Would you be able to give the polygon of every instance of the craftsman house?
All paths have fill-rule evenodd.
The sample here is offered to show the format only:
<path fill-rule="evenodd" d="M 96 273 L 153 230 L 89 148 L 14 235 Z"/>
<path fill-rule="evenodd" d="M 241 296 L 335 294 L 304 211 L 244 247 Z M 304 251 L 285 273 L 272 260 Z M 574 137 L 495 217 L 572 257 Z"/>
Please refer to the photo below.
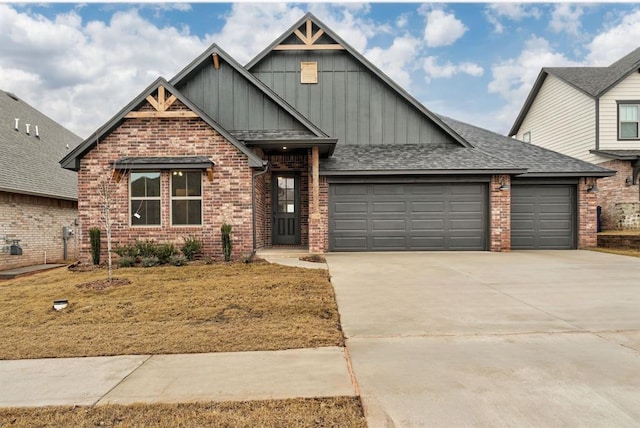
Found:
<path fill-rule="evenodd" d="M 186 235 L 195 235 L 204 241 L 206 254 L 220 255 L 220 226 L 225 222 L 233 226 L 234 257 L 240 257 L 262 247 L 289 245 L 308 247 L 309 252 L 403 250 L 476 250 L 507 251 L 513 248 L 583 248 L 595 246 L 596 208 L 594 189 L 597 178 L 614 174 L 607 169 L 434 114 L 396 84 L 313 15 L 306 15 L 244 67 L 215 44 L 168 81 L 159 78 L 60 162 L 63 167 L 78 172 L 80 224 L 82 228 L 82 252 L 88 260 L 87 228 L 99 225 L 98 181 L 111 180 L 114 241 L 124 243 L 139 238 L 179 244 Z"/>
<path fill-rule="evenodd" d="M 31 106 L 14 94 L 0 90 L 0 145 L 2 152 L 0 159 L 0 270 L 47 263 L 53 263 L 76 258 L 76 240 L 72 233 L 77 217 L 77 178 L 75 172 L 61 169 L 58 161 L 80 143 L 82 139 Z"/>
<path fill-rule="evenodd" d="M 534 85 L 509 134 L 521 140 L 617 171 L 615 176 L 599 180 L 597 198 L 602 211 L 600 220 L 604 229 L 640 228 L 640 193 L 638 183 L 638 176 L 640 172 L 640 141 L 639 126 L 640 92 L 640 47 L 607 67 L 577 67 L 543 68 Z"/>

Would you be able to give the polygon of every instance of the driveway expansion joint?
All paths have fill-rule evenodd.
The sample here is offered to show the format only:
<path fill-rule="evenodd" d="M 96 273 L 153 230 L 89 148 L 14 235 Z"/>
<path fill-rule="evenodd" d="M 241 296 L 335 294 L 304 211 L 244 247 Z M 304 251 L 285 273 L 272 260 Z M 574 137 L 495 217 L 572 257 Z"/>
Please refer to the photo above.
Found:
<path fill-rule="evenodd" d="M 154 355 L 153 354 L 146 357 L 139 365 L 132 370 L 125 376 L 115 385 L 107 391 L 92 404 L 92 406 L 99 405 L 101 401 L 122 384 L 134 373 L 147 363 Z"/>

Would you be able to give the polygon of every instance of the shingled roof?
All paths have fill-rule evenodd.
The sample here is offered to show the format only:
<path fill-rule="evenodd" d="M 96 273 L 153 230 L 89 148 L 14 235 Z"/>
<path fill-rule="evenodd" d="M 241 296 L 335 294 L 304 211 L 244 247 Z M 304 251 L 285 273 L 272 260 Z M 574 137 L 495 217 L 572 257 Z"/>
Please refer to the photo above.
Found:
<path fill-rule="evenodd" d="M 581 160 L 550 150 L 481 128 L 443 116 L 439 117 L 457 132 L 473 144 L 476 148 L 526 169 L 526 176 L 531 177 L 561 176 L 568 177 L 583 176 L 598 177 L 613 176 L 615 172 Z"/>
<path fill-rule="evenodd" d="M 0 158 L 0 191 L 71 200 L 77 200 L 77 177 L 75 172 L 62 169 L 58 161 L 81 142 L 81 138 L 28 104 L 13 94 L 0 90 L 0 144 L 2 151 Z"/>
<path fill-rule="evenodd" d="M 547 67 L 542 69 L 526 101 L 508 135 L 515 135 L 520 127 L 527 113 L 530 108 L 547 76 L 552 75 L 560 79 L 590 97 L 597 98 L 601 96 L 630 74 L 640 69 L 640 48 L 637 48 L 622 58 L 607 67 Z"/>

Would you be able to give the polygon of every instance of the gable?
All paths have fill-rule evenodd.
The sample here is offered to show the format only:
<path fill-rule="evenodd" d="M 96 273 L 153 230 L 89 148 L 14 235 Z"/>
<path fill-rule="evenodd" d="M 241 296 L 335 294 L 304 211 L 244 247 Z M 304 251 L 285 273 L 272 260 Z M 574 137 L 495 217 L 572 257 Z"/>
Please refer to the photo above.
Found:
<path fill-rule="evenodd" d="M 268 97 L 258 88 L 232 67 L 225 61 L 219 58 L 217 70 L 212 60 L 208 61 L 180 82 L 177 87 L 182 93 L 209 116 L 229 131 L 290 130 L 304 130 L 309 135 L 313 135 L 302 123 Z"/>
<path fill-rule="evenodd" d="M 192 118 L 199 118 L 216 131 L 230 143 L 247 156 L 249 167 L 259 167 L 263 166 L 262 160 L 239 141 L 223 127 L 212 119 L 163 78 L 160 77 L 135 98 L 111 119 L 68 154 L 59 162 L 63 168 L 78 171 L 80 167 L 80 160 L 88 153 L 101 141 L 108 136 L 127 119 L 168 119 L 182 121 Z"/>
<path fill-rule="evenodd" d="M 471 145 L 407 93 L 312 15 L 308 14 L 248 64 L 247 68 L 256 77 L 332 137 L 337 138 L 341 144 L 377 145 L 390 144 L 423 144 L 469 146 Z M 303 62 L 317 64 L 317 83 L 301 83 L 301 68 Z"/>

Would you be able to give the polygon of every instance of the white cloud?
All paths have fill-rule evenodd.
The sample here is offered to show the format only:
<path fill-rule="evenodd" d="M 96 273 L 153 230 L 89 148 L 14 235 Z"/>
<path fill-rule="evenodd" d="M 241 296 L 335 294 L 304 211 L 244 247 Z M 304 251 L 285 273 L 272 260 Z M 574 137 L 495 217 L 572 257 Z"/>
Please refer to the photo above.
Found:
<path fill-rule="evenodd" d="M 452 44 L 462 37 L 468 29 L 461 21 L 457 19 L 453 13 L 448 13 L 440 9 L 434 9 L 426 13 L 426 25 L 424 33 L 424 39 L 429 47 L 434 47 L 447 46 Z"/>
<path fill-rule="evenodd" d="M 524 48 L 518 57 L 502 61 L 492 65 L 492 79 L 488 86 L 488 92 L 497 94 L 506 101 L 506 105 L 498 114 L 499 118 L 508 129 L 517 115 L 542 67 L 567 66 L 577 66 L 582 65 L 569 59 L 563 54 L 553 50 L 546 39 L 532 36 L 526 41 Z"/>
<path fill-rule="evenodd" d="M 423 62 L 423 69 L 426 74 L 425 78 L 428 83 L 431 79 L 440 78 L 450 78 L 457 74 L 467 74 L 475 77 L 482 76 L 484 71 L 482 67 L 475 63 L 469 62 L 465 62 L 457 64 L 454 64 L 449 61 L 442 64 L 437 64 L 437 58 L 433 56 L 427 56 Z"/>
<path fill-rule="evenodd" d="M 411 82 L 411 78 L 409 70 L 416 59 L 420 43 L 419 39 L 406 35 L 395 38 L 391 46 L 385 49 L 378 47 L 371 48 L 364 53 L 365 57 L 396 82 L 405 88 L 409 88 Z"/>
<path fill-rule="evenodd" d="M 587 65 L 602 66 L 607 66 L 621 58 L 638 47 L 638 40 L 640 40 L 640 10 L 636 10 L 628 14 L 624 15 L 620 22 L 616 25 L 611 27 L 594 37 L 592 41 L 587 45 L 589 52 L 586 59 Z"/>
<path fill-rule="evenodd" d="M 488 6 L 487 7 L 484 12 L 487 19 L 494 27 L 494 32 L 499 33 L 503 33 L 504 29 L 503 19 L 507 19 L 513 21 L 520 21 L 527 18 L 539 19 L 541 15 L 540 9 L 529 5 L 518 3 L 511 3 L 505 2 L 503 3 L 495 3 Z"/>
<path fill-rule="evenodd" d="M 577 36 L 579 34 L 581 27 L 580 19 L 584 12 L 583 8 L 581 6 L 573 5 L 569 3 L 561 3 L 555 5 L 551 13 L 552 18 L 549 24 L 550 29 L 556 33 L 565 32 L 571 35 Z"/>
<path fill-rule="evenodd" d="M 50 117 L 84 138 L 104 123 L 160 75 L 170 78 L 215 41 L 241 63 L 248 61 L 301 17 L 306 12 L 295 6 L 274 3 L 234 4 L 227 16 L 219 18 L 227 21 L 219 32 L 199 37 L 191 34 L 188 26 L 172 26 L 160 27 L 141 16 L 136 6 L 98 21 L 83 21 L 77 9 L 49 18 L 0 2 L 0 87 L 17 95 Z M 351 5 L 347 7 L 313 4 L 310 9 L 358 50 L 365 51 L 369 38 L 378 31 L 375 25 L 363 17 L 368 11 L 368 5 Z M 401 69 L 381 60 L 382 68 L 396 78 L 405 79 Z M 399 63 L 408 64 L 402 58 L 408 54 L 408 47 L 399 39 L 395 55 Z M 170 4 L 160 8 L 177 8 Z"/>

